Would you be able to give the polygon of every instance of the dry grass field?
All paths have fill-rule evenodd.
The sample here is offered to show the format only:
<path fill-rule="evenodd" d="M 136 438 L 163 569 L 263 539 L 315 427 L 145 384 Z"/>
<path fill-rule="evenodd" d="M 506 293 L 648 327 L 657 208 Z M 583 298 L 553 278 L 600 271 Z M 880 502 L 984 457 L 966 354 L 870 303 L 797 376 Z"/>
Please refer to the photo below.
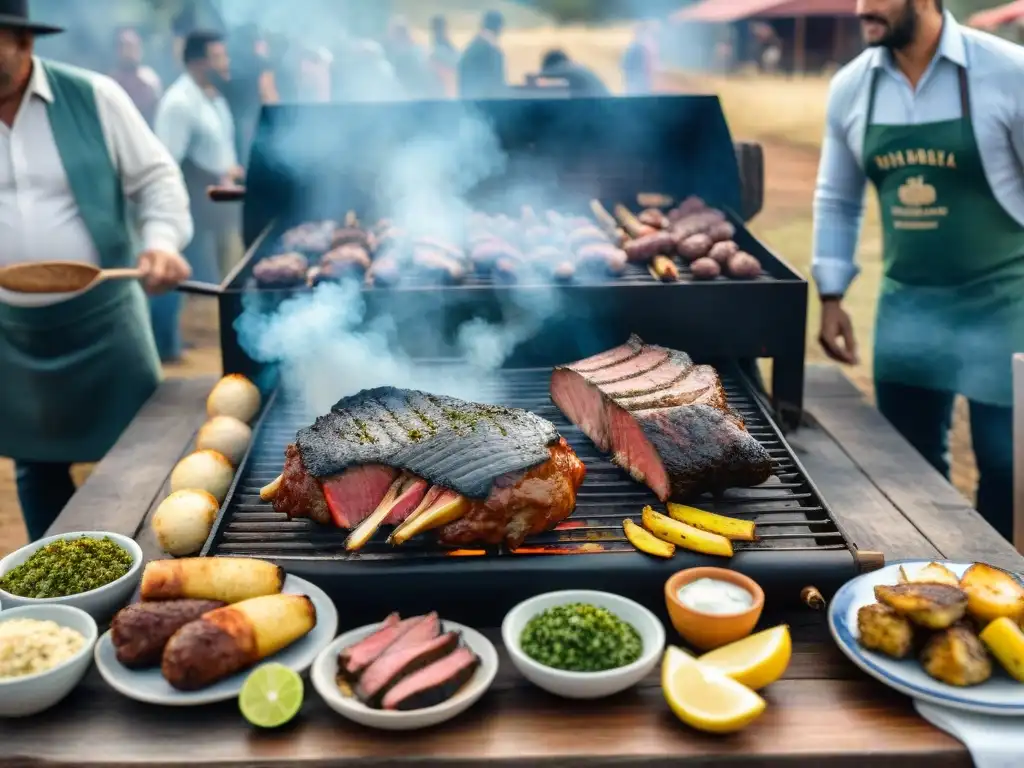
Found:
<path fill-rule="evenodd" d="M 811 206 L 824 113 L 827 82 L 825 78 L 768 78 L 761 76 L 712 77 L 710 76 L 665 75 L 664 90 L 718 92 L 735 138 L 761 141 L 766 147 L 767 176 L 765 209 L 751 225 L 755 233 L 803 274 L 809 274 L 811 242 Z M 622 87 L 618 61 L 632 34 L 628 28 L 602 29 L 557 29 L 552 27 L 508 32 L 505 41 L 511 79 L 518 82 L 526 73 L 535 71 L 544 50 L 559 47 L 593 68 L 614 90 Z M 870 198 L 859 256 L 863 272 L 849 294 L 849 306 L 860 338 L 862 363 L 847 373 L 867 395 L 871 394 L 870 347 L 875 312 L 874 303 L 880 276 L 880 237 L 875 203 Z M 167 370 L 170 377 L 217 373 L 219 365 L 215 311 L 211 299 L 194 299 L 186 313 L 187 336 L 193 346 L 183 365 Z M 10 463 L 0 459 L 0 555 L 23 543 L 25 535 L 17 509 Z M 960 405 L 954 431 L 954 482 L 964 493 L 971 494 L 976 478 L 966 426 L 966 409 Z M 825 361 L 815 340 L 819 308 L 813 299 L 808 324 L 808 359 L 813 362 Z M 469 31 L 455 34 L 457 44 L 464 44 L 470 35 Z M 77 468 L 79 479 L 87 475 L 88 467 Z"/>

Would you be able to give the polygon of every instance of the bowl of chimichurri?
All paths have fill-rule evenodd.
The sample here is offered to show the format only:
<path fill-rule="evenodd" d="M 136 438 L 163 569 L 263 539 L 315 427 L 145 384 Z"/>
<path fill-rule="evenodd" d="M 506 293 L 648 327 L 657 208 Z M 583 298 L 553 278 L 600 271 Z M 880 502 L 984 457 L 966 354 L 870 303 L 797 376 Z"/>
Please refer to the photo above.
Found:
<path fill-rule="evenodd" d="M 519 604 L 506 615 L 502 625 L 502 638 L 513 664 L 529 681 L 553 694 L 573 699 L 595 699 L 619 693 L 635 685 L 652 671 L 661 659 L 665 644 L 665 631 L 659 619 L 649 610 L 636 602 L 612 593 L 586 590 L 565 590 L 538 595 Z"/>
<path fill-rule="evenodd" d="M 142 550 L 133 539 L 116 533 L 100 532 L 77 532 L 47 537 L 26 545 L 0 560 L 0 602 L 6 608 L 45 604 L 59 604 L 77 607 L 100 621 L 107 619 L 128 602 L 138 585 L 143 561 Z"/>

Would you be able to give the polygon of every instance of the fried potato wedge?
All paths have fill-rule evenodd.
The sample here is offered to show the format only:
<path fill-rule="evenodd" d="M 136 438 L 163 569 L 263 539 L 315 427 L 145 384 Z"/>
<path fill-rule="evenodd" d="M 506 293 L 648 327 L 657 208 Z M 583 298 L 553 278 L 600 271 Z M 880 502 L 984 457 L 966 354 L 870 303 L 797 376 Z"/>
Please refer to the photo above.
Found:
<path fill-rule="evenodd" d="M 985 682 L 992 675 L 992 665 L 984 645 L 972 629 L 964 624 L 958 624 L 937 633 L 927 641 L 921 655 L 921 664 L 926 673 L 938 680 L 954 686 L 967 687 Z"/>
<path fill-rule="evenodd" d="M 875 598 L 915 624 L 929 629 L 940 630 L 951 626 L 964 617 L 967 607 L 967 597 L 959 588 L 950 585 L 930 583 L 911 583 L 891 586 L 879 585 L 874 588 Z"/>
<path fill-rule="evenodd" d="M 656 557 L 669 558 L 673 557 L 676 549 L 675 544 L 660 539 L 630 519 L 625 519 L 623 523 L 624 532 L 628 540 L 637 550 Z"/>
<path fill-rule="evenodd" d="M 899 568 L 899 583 L 932 583 L 947 584 L 953 586 L 959 586 L 960 581 L 958 577 L 944 565 L 936 562 L 931 562 L 910 576 L 902 564 Z"/>
<path fill-rule="evenodd" d="M 1002 617 L 990 623 L 980 634 L 980 639 L 1009 675 L 1019 682 L 1024 683 L 1024 630 L 1012 620 L 1006 617 Z"/>
<path fill-rule="evenodd" d="M 667 507 L 670 518 L 708 532 L 720 535 L 733 541 L 756 541 L 755 522 L 721 515 L 681 504 L 668 503 Z"/>
<path fill-rule="evenodd" d="M 733 551 L 732 542 L 725 537 L 704 531 L 673 519 L 654 510 L 649 505 L 642 510 L 642 522 L 644 527 L 659 539 L 672 543 L 679 547 L 704 554 L 726 557 L 732 557 Z"/>
<path fill-rule="evenodd" d="M 959 582 L 960 589 L 967 595 L 967 609 L 969 614 L 984 626 L 997 619 L 1006 617 L 1018 622 L 1024 615 L 1024 587 L 1010 573 L 983 563 L 976 563 L 968 568 Z"/>
<path fill-rule="evenodd" d="M 860 645 L 866 649 L 878 652 L 896 659 L 904 659 L 912 653 L 914 641 L 914 630 L 909 620 L 895 612 L 892 608 L 879 603 L 875 603 L 860 608 L 857 615 L 857 621 Z"/>

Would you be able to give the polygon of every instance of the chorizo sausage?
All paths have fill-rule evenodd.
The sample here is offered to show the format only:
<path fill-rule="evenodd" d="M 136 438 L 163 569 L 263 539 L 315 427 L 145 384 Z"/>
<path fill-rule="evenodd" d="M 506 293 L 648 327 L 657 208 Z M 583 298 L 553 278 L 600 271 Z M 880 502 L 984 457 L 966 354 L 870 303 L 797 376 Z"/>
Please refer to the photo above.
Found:
<path fill-rule="evenodd" d="M 625 244 L 624 249 L 629 260 L 633 262 L 648 262 L 656 255 L 671 255 L 676 250 L 676 239 L 670 232 L 658 232 L 646 235 L 630 241 Z"/>
<path fill-rule="evenodd" d="M 177 630 L 208 612 L 224 606 L 225 602 L 213 600 L 182 599 L 165 601 L 136 603 L 119 610 L 111 622 L 111 639 L 118 661 L 130 668 L 143 668 L 159 665 L 166 644 Z"/>

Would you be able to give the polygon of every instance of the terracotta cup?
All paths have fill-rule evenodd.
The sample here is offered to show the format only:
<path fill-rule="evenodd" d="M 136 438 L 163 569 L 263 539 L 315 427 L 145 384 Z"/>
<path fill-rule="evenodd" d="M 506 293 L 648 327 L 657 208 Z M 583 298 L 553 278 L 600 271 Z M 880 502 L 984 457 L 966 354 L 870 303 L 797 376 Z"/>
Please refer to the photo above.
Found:
<path fill-rule="evenodd" d="M 677 572 L 666 581 L 664 590 L 667 608 L 672 625 L 688 644 L 699 650 L 708 651 L 743 638 L 751 633 L 759 620 L 764 604 L 764 594 L 762 589 L 755 581 L 736 571 L 714 567 L 696 567 Z M 748 591 L 754 598 L 750 608 L 740 613 L 717 615 L 696 611 L 682 604 L 677 593 L 684 586 L 702 578 L 709 578 L 734 584 Z"/>

